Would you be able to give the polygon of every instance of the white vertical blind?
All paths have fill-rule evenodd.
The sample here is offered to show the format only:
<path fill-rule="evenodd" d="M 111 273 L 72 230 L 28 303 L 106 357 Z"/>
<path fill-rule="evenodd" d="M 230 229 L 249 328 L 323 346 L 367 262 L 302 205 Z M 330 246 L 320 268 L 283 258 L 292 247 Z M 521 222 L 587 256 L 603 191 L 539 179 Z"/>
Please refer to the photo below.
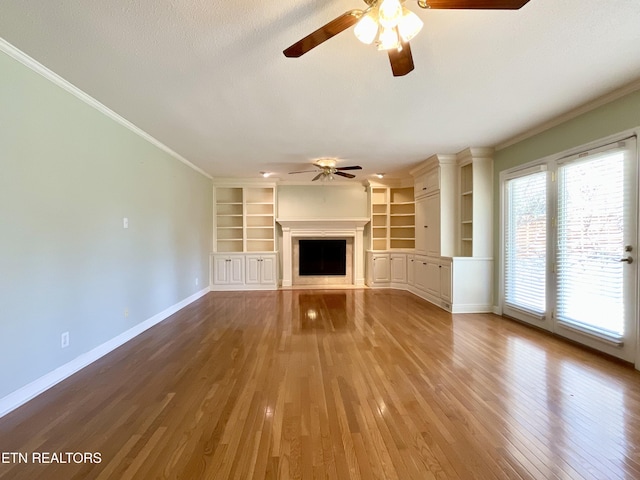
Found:
<path fill-rule="evenodd" d="M 622 337 L 624 333 L 624 319 L 623 264 L 619 261 L 624 253 L 625 201 L 625 152 L 620 147 L 592 155 L 588 153 L 558 167 L 558 241 L 557 264 L 557 320 L 587 328 L 612 337 Z"/>
<path fill-rule="evenodd" d="M 546 294 L 547 200 L 546 186 L 547 173 L 538 171 L 508 180 L 506 184 L 505 259 L 505 272 L 504 285 L 505 305 L 541 316 L 546 312 Z"/>

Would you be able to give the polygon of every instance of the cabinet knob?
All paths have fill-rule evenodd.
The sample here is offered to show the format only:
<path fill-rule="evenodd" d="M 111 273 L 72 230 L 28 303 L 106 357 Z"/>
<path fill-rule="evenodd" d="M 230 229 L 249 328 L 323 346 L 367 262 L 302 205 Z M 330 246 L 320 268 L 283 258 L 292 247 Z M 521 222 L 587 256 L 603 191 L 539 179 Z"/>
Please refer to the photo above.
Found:
<path fill-rule="evenodd" d="M 428 228 L 428 225 L 424 225 L 424 228 Z"/>

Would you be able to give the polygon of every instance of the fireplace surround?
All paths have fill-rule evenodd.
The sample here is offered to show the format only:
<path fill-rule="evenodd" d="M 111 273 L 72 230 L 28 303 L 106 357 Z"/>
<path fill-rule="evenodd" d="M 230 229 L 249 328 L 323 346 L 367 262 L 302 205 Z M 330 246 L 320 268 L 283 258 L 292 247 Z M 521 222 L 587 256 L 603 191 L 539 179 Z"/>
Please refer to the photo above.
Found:
<path fill-rule="evenodd" d="M 327 219 L 289 219 L 279 218 L 275 220 L 281 225 L 283 234 L 282 243 L 282 287 L 290 287 L 294 285 L 294 249 L 298 239 L 321 239 L 326 238 L 347 239 L 347 245 L 352 244 L 352 255 L 347 254 L 347 271 L 351 270 L 349 284 L 356 286 L 365 286 L 364 263 L 364 242 L 363 238 L 364 226 L 369 222 L 369 218 Z M 330 275 L 321 284 L 332 285 L 345 284 L 344 280 L 336 280 L 332 281 Z"/>

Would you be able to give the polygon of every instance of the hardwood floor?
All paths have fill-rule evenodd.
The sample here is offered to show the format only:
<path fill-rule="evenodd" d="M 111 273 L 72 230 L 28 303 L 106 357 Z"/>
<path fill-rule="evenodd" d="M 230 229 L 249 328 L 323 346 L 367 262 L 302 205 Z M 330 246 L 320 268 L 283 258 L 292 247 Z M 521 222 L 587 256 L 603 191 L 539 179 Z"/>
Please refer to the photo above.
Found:
<path fill-rule="evenodd" d="M 292 290 L 288 291 L 212 293 L 0 420 L 0 452 L 25 452 L 28 462 L 0 463 L 0 479 L 142 479 L 165 478 L 198 479 L 485 479 L 640 479 L 640 372 L 509 320 L 492 315 L 451 315 L 406 292 L 371 290 Z M 34 463 L 31 456 L 36 452 L 77 452 L 100 453 L 101 463 Z"/>

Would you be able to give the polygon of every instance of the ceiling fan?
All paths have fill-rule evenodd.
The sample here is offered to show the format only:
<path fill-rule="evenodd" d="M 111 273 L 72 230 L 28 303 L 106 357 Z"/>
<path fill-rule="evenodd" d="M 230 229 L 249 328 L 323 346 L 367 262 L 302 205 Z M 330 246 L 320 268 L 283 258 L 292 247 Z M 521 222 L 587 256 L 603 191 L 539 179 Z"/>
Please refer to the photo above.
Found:
<path fill-rule="evenodd" d="M 387 50 L 394 76 L 403 76 L 414 70 L 414 65 L 409 42 L 422 28 L 422 21 L 412 12 L 401 4 L 406 0 L 364 0 L 368 7 L 364 10 L 354 9 L 346 12 L 287 48 L 283 52 L 286 57 L 297 58 L 329 39 L 356 24 L 354 31 L 357 38 L 365 44 L 371 44 L 375 40 L 379 50 Z M 522 8 L 530 0 L 417 0 L 418 6 L 425 9 L 504 9 L 513 10 Z"/>
<path fill-rule="evenodd" d="M 356 166 L 336 167 L 336 159 L 328 159 L 320 159 L 313 163 L 316 168 L 317 169 L 300 171 L 289 172 L 289 174 L 308 173 L 313 172 L 318 174 L 311 181 L 315 181 L 322 178 L 322 180 L 333 180 L 333 175 L 341 176 L 347 178 L 355 178 L 355 175 L 343 172 L 349 170 L 361 170 L 362 166 Z"/>

